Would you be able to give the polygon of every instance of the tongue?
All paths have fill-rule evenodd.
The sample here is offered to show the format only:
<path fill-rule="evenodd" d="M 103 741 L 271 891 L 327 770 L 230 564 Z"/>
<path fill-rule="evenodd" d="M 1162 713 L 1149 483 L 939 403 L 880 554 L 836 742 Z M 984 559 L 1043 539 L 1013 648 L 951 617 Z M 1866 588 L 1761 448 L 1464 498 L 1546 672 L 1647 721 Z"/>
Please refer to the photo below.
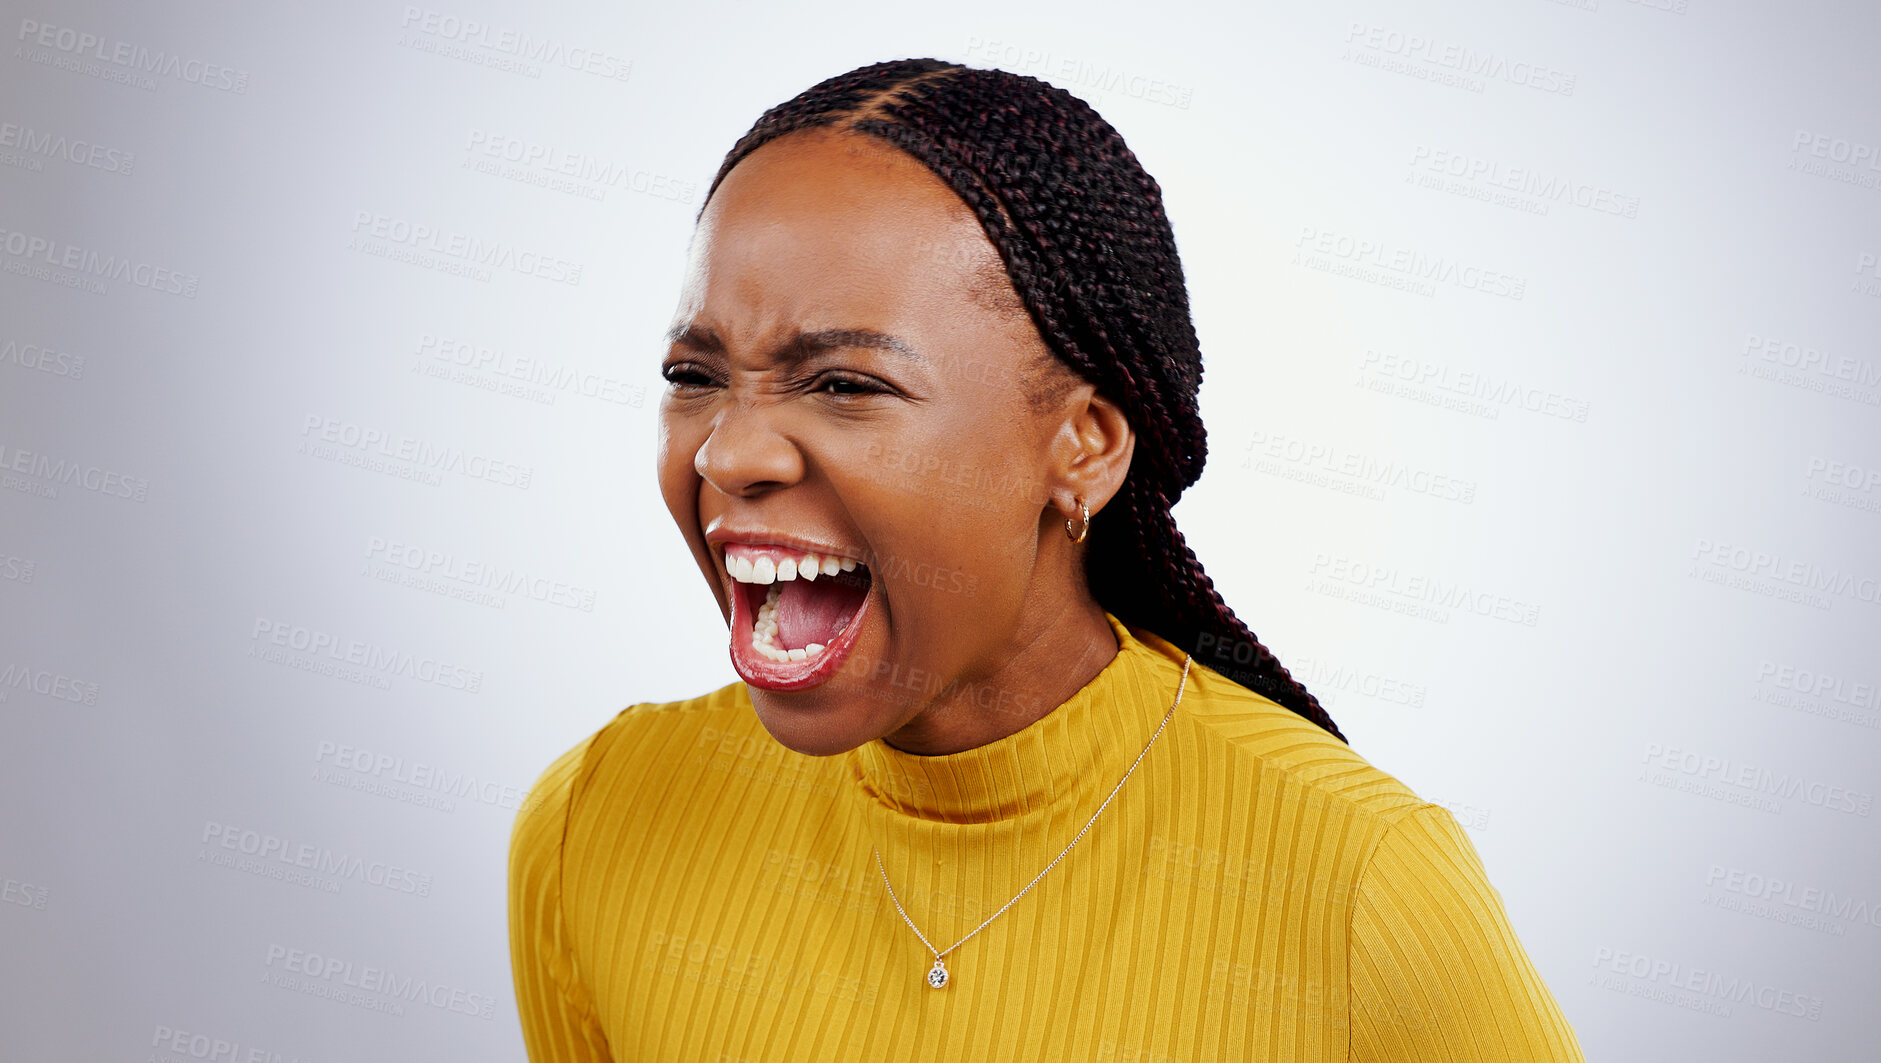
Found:
<path fill-rule="evenodd" d="M 778 645 L 785 649 L 803 648 L 812 643 L 828 646 L 860 608 L 867 594 L 867 580 L 856 581 L 845 572 L 839 576 L 824 576 L 814 581 L 799 579 L 785 582 L 782 586 L 776 612 Z"/>

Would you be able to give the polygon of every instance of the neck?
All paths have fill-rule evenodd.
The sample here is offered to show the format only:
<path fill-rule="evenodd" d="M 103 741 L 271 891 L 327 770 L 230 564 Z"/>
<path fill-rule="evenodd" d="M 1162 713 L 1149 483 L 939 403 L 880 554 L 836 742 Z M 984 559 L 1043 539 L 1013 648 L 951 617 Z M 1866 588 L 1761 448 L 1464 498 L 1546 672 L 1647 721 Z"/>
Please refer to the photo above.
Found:
<path fill-rule="evenodd" d="M 843 755 L 853 795 L 884 830 L 892 823 L 966 824 L 1017 821 L 1076 829 L 1077 824 L 1059 819 L 1078 813 L 1088 816 L 1146 746 L 1170 710 L 1180 685 L 1184 655 L 1158 636 L 1105 618 L 1119 649 L 1087 684 L 1026 727 L 982 745 L 943 755 L 911 753 L 879 739 L 866 742 Z M 896 854 L 884 845 L 883 852 L 892 874 L 901 869 Z M 891 844 L 900 836 L 898 827 L 887 835 Z"/>
<path fill-rule="evenodd" d="M 1098 603 L 1087 595 L 1079 606 L 1056 615 L 1032 627 L 1031 637 L 994 672 L 972 683 L 957 685 L 946 697 L 932 702 L 902 727 L 882 739 L 897 751 L 923 756 L 940 756 L 979 747 L 1016 733 L 1044 717 L 1092 681 L 1119 652 L 1119 644 Z"/>

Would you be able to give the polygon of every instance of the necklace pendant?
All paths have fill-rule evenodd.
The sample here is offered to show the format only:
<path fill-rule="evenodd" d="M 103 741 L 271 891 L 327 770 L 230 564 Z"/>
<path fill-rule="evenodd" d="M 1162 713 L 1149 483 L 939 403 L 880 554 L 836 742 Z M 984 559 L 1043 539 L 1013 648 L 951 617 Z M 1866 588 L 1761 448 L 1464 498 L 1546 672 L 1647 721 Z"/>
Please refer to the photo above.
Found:
<path fill-rule="evenodd" d="M 928 984 L 935 989 L 943 988 L 948 984 L 950 976 L 941 958 L 936 957 L 934 965 L 926 977 Z"/>

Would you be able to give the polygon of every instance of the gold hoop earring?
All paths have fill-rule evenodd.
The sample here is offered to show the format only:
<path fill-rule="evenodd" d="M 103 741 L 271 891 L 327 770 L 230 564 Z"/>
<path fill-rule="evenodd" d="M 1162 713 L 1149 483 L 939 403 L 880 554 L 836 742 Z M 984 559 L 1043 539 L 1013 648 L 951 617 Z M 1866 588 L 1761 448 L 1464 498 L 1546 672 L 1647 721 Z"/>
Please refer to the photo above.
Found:
<path fill-rule="evenodd" d="M 1081 496 L 1075 496 L 1080 513 L 1080 522 L 1075 533 L 1073 529 L 1073 522 L 1067 518 L 1065 522 L 1066 532 L 1072 543 L 1082 543 L 1085 539 L 1089 529 L 1090 515 L 1087 507 Z"/>

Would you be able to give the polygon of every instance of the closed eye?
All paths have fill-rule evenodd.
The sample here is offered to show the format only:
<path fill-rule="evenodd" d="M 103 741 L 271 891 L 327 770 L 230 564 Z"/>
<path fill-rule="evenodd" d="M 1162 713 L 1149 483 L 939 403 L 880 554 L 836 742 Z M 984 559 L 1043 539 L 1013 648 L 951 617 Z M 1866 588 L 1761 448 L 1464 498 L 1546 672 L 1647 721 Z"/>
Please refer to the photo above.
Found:
<path fill-rule="evenodd" d="M 872 377 L 847 371 L 832 370 L 814 376 L 800 385 L 805 393 L 828 395 L 837 398 L 849 398 L 879 394 L 892 394 L 894 389 Z M 661 375 L 676 392 L 699 390 L 721 386 L 721 382 L 692 363 L 681 362 L 661 366 Z"/>
<path fill-rule="evenodd" d="M 837 396 L 848 396 L 872 394 L 887 394 L 891 390 L 871 378 L 852 373 L 838 372 L 828 372 L 817 378 L 813 383 L 811 390 Z M 824 390 L 833 388 L 838 390 Z"/>

